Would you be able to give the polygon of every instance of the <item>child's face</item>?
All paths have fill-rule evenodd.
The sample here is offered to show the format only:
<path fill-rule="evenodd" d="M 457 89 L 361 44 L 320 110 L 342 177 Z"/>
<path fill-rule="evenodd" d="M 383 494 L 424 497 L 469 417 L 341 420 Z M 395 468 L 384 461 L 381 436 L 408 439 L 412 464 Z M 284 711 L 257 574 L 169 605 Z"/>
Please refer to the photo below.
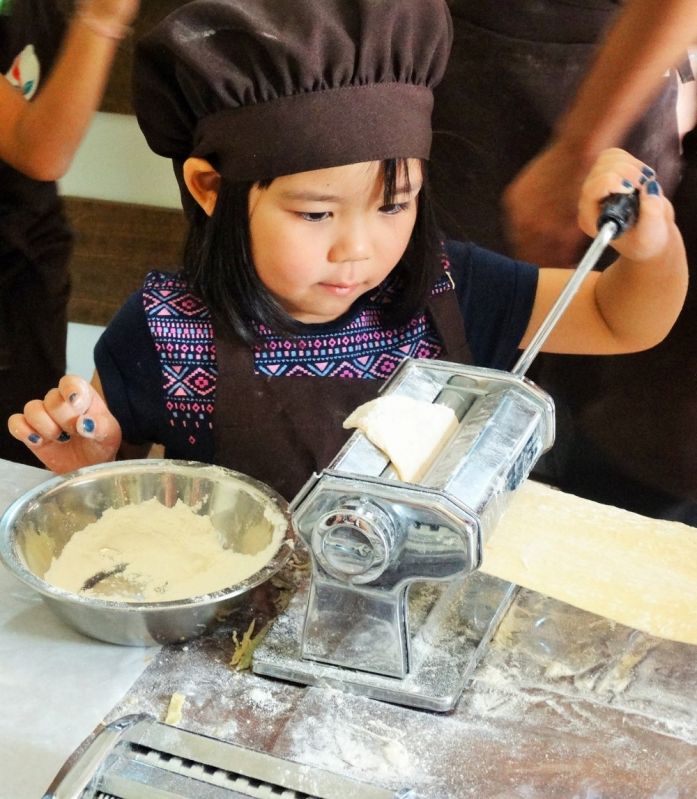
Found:
<path fill-rule="evenodd" d="M 260 280 L 291 317 L 303 323 L 326 323 L 342 315 L 360 295 L 377 287 L 398 263 L 408 244 L 416 218 L 418 193 L 422 180 L 419 160 L 409 160 L 409 191 L 405 191 L 405 175 L 397 176 L 397 195 L 393 204 L 386 206 L 383 201 L 383 185 L 379 162 L 355 164 L 300 173 L 277 178 L 266 188 L 252 187 L 249 199 L 250 228 L 253 261 Z"/>

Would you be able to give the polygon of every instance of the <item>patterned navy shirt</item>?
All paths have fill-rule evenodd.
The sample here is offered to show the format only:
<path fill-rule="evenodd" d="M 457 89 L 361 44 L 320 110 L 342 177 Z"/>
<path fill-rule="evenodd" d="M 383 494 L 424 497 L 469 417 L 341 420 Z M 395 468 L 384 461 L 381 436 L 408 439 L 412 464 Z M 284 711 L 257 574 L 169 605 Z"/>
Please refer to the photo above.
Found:
<path fill-rule="evenodd" d="M 151 271 L 142 289 L 131 297 L 110 324 L 95 348 L 95 361 L 110 408 L 120 422 L 125 440 L 135 444 L 150 441 L 164 444 L 167 456 L 205 461 L 213 460 L 213 417 L 217 369 L 214 332 L 210 312 L 179 275 Z M 261 343 L 253 348 L 254 373 L 274 379 L 291 379 L 298 376 L 385 380 L 405 357 L 435 359 L 443 349 L 427 312 L 416 314 L 408 323 L 397 328 L 384 324 L 384 306 L 393 300 L 389 281 L 356 304 L 353 311 L 336 324 L 306 325 L 298 336 L 279 335 L 260 324 L 256 329 Z M 461 309 L 466 337 L 477 365 L 509 369 L 531 314 L 537 282 L 537 268 L 470 245 L 448 242 L 443 276 L 434 283 L 432 294 L 455 291 Z"/>

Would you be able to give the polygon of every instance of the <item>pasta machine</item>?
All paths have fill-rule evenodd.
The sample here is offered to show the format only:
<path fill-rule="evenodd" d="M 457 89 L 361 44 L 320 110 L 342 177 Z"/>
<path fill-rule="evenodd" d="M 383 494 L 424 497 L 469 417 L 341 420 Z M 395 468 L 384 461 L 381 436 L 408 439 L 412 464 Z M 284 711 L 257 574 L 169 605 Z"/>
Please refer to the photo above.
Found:
<path fill-rule="evenodd" d="M 294 527 L 311 554 L 312 572 L 308 587 L 295 595 L 283 617 L 276 621 L 255 653 L 253 671 L 303 684 L 328 684 L 395 703 L 439 711 L 452 710 L 513 598 L 516 586 L 478 572 L 484 546 L 517 487 L 526 479 L 538 459 L 554 442 L 554 405 L 551 397 L 525 377 L 525 372 L 551 330 L 612 238 L 636 220 L 638 193 L 614 196 L 606 203 L 598 225 L 599 232 L 530 343 L 511 372 L 429 360 L 405 360 L 381 390 L 451 407 L 458 418 L 457 429 L 443 444 L 418 484 L 401 482 L 384 453 L 356 431 L 326 469 L 312 477 L 291 503 Z"/>

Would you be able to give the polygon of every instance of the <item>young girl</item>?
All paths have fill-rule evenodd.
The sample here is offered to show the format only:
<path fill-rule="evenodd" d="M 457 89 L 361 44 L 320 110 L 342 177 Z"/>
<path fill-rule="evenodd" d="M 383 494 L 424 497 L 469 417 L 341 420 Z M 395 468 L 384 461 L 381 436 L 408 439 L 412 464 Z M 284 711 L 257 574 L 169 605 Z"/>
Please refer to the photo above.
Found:
<path fill-rule="evenodd" d="M 441 241 L 433 223 L 426 162 L 430 145 L 431 89 L 442 74 L 450 42 L 450 24 L 444 0 L 211 0 L 197 0 L 172 13 L 138 47 L 134 98 L 141 125 L 153 150 L 172 159 L 192 223 L 180 274 L 153 273 L 111 322 L 95 350 L 96 373 L 91 385 L 73 375 L 9 420 L 10 431 L 58 473 L 119 457 L 144 457 L 153 441 L 164 445 L 166 456 L 213 462 L 253 475 L 291 498 L 311 474 L 331 461 L 348 434 L 341 422 L 358 404 L 372 398 L 403 357 L 438 358 L 507 369 L 534 332 L 570 274 L 566 270 L 540 269 L 466 244 Z M 547 350 L 570 353 L 616 353 L 650 347 L 665 336 L 680 310 L 686 287 L 686 265 L 681 238 L 651 170 L 622 150 L 604 152 L 587 179 L 580 204 L 579 224 L 591 236 L 605 195 L 641 188 L 640 221 L 614 243 L 620 258 L 602 274 L 591 274 L 546 343 Z"/>

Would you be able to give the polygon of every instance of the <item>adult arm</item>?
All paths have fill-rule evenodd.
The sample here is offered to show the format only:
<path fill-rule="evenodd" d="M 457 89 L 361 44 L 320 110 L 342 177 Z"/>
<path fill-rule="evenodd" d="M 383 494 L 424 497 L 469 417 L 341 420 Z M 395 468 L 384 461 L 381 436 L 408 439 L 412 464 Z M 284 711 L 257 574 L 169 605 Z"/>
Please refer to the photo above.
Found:
<path fill-rule="evenodd" d="M 649 105 L 664 79 L 665 72 L 683 59 L 688 47 L 697 41 L 697 4 L 692 0 L 629 0 L 606 36 L 594 62 L 565 114 L 559 119 L 553 136 L 545 149 L 524 168 L 504 192 L 503 203 L 508 236 L 515 256 L 545 266 L 569 266 L 576 261 L 582 240 L 577 224 L 578 203 L 582 182 L 601 151 L 618 145 Z"/>
<path fill-rule="evenodd" d="M 91 119 L 101 100 L 118 44 L 137 12 L 139 0 L 88 0 L 79 6 L 70 23 L 57 60 L 48 78 L 34 100 L 27 102 L 5 78 L 0 75 L 0 159 L 36 180 L 56 180 L 66 172 Z"/>

